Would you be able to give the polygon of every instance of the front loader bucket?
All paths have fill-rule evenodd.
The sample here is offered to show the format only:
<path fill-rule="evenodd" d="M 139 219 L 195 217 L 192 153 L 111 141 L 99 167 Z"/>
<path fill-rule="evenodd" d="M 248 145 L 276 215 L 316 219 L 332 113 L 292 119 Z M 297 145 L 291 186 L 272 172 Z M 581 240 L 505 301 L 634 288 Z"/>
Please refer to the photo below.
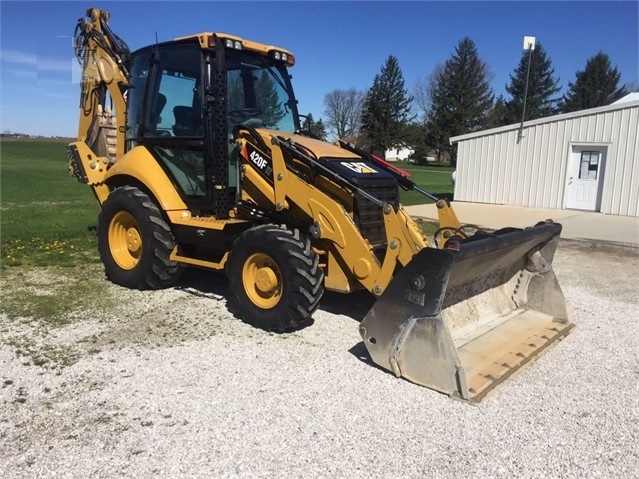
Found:
<path fill-rule="evenodd" d="M 523 230 L 511 228 L 489 235 L 477 235 L 461 242 L 458 250 L 426 248 L 419 252 L 408 265 L 398 273 L 361 323 L 360 332 L 373 361 L 380 366 L 415 383 L 473 402 L 479 402 L 496 386 L 536 358 L 553 344 L 566 336 L 573 326 L 570 312 L 551 265 L 561 232 L 561 224 L 543 223 Z"/>

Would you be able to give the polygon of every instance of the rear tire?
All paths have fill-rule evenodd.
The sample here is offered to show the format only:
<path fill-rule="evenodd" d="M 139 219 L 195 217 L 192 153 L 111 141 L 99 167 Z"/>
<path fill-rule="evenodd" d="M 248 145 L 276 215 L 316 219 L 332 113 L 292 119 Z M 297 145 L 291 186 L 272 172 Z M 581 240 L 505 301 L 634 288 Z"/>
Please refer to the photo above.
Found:
<path fill-rule="evenodd" d="M 230 290 L 237 300 L 244 321 L 265 330 L 279 332 L 296 328 L 309 319 L 317 308 L 324 291 L 324 274 L 319 265 L 319 258 L 311 249 L 310 240 L 302 236 L 297 228 L 292 231 L 285 228 L 272 225 L 261 225 L 246 231 L 235 240 L 225 269 L 230 283 Z"/>
<path fill-rule="evenodd" d="M 164 288 L 174 283 L 184 270 L 184 266 L 170 259 L 170 255 L 176 244 L 173 234 L 158 208 L 149 196 L 136 187 L 126 186 L 114 190 L 107 198 L 98 217 L 98 249 L 108 280 L 125 287 L 143 290 Z"/>

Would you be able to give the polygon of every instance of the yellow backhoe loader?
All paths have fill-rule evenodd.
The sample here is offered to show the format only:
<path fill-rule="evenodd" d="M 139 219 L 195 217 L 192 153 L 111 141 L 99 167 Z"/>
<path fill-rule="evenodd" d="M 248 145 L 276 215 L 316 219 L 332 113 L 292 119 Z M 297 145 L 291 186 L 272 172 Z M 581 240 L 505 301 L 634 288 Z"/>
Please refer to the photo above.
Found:
<path fill-rule="evenodd" d="M 567 334 L 574 325 L 551 265 L 562 227 L 549 221 L 524 229 L 507 228 L 491 233 L 465 234 L 447 201 L 438 199 L 442 235 L 430 243 L 399 203 L 399 188 L 416 190 L 434 199 L 395 168 L 350 144 L 321 142 L 301 133 L 297 105 L 288 71 L 296 61 L 291 51 L 222 33 L 202 33 L 144 47 L 132 53 L 110 28 L 108 12 L 91 7 L 77 22 L 74 47 L 82 69 L 78 140 L 68 145 L 70 174 L 91 187 L 102 209 L 98 218 L 98 249 L 108 280 L 128 288 L 153 289 L 172 286 L 187 266 L 225 271 L 244 320 L 266 330 L 281 332 L 302 325 L 316 311 L 325 289 L 345 293 L 364 288 L 378 299 L 360 325 L 361 336 L 374 362 L 398 376 L 467 401 L 479 401 L 494 387 Z"/>

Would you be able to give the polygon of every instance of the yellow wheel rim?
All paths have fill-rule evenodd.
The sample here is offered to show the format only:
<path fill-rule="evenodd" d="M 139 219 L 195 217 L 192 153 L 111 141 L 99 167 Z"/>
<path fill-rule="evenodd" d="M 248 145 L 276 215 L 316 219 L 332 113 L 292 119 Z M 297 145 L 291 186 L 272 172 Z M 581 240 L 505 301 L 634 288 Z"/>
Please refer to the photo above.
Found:
<path fill-rule="evenodd" d="M 108 234 L 109 247 L 113 258 L 119 267 L 126 270 L 130 270 L 136 267 L 140 259 L 142 252 L 142 239 L 139 227 L 133 216 L 128 211 L 121 211 L 114 215 L 109 225 Z"/>
<path fill-rule="evenodd" d="M 242 272 L 242 279 L 244 288 L 250 300 L 257 306 L 263 309 L 269 309 L 275 307 L 279 302 L 281 298 L 283 286 L 281 273 L 277 265 L 270 256 L 263 253 L 255 253 L 245 260 Z"/>

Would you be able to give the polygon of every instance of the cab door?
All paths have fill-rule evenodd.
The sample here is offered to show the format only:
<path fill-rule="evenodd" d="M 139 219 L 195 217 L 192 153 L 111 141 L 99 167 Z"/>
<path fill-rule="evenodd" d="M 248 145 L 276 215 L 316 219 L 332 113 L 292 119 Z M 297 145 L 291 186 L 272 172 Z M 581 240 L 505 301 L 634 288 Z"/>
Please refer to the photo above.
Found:
<path fill-rule="evenodd" d="M 187 206 L 192 210 L 212 211 L 208 163 L 205 159 L 203 116 L 203 81 L 203 54 L 198 44 L 193 42 L 154 45 L 134 53 L 131 87 L 129 93 L 127 123 L 127 149 L 140 145 L 147 148 L 162 168 Z"/>

